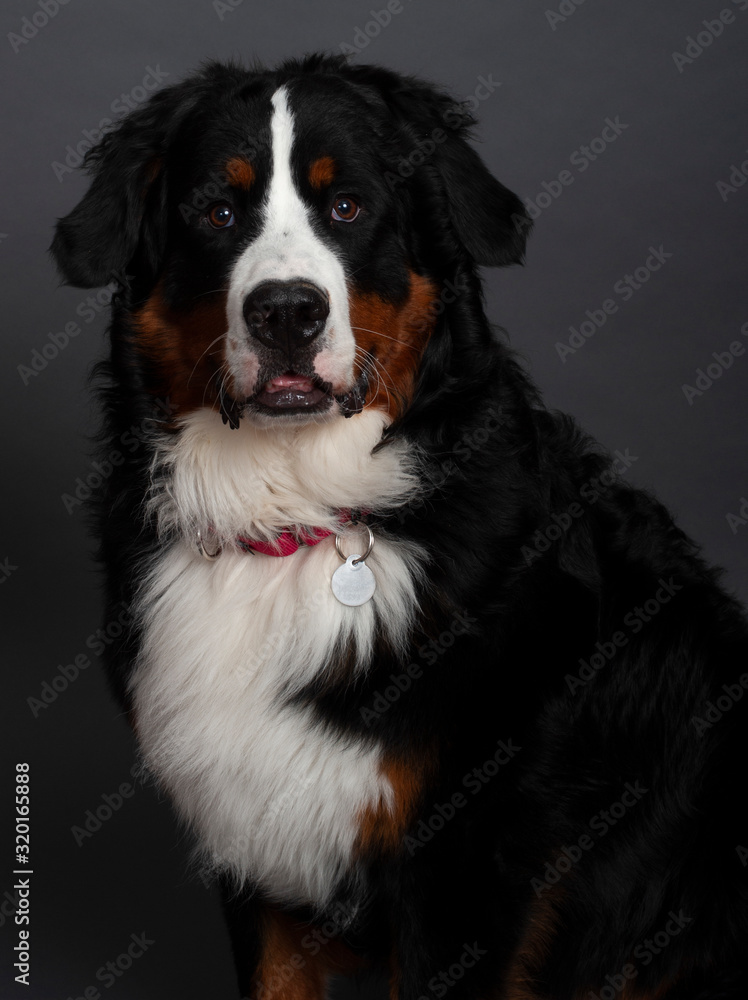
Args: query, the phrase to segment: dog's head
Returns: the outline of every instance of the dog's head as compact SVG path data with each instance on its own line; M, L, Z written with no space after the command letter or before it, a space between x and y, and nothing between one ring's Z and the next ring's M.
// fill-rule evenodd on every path
M373 67L351 67L339 58L313 57L264 72L213 63L181 84L164 89L131 114L88 155L94 181L80 204L59 222L51 250L67 283L91 288L115 279L128 286L122 298L134 356L142 360L150 390L167 396L179 416L203 406L220 408L228 421L304 421L354 415L366 404L399 416L411 398L426 349L464 281L477 264L504 265L521 262L529 221L519 199L493 178L465 139L473 119L463 106L424 83Z

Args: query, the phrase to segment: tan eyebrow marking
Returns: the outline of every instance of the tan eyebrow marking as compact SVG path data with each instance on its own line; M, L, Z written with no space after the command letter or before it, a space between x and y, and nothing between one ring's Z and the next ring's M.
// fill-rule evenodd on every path
M315 190L319 190L331 184L336 172L336 165L334 159L329 156L324 156L314 161L311 165L309 171L309 183Z
M228 160L226 164L225 171L230 183L234 186L240 187L246 190L250 188L255 179L255 172L251 163L243 157L235 156Z

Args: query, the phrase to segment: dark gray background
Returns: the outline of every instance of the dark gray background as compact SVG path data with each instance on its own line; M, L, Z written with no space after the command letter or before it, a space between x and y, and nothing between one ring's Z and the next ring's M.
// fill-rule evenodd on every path
M86 322L75 310L92 293L60 287L46 252L55 218L69 211L86 188L79 173L56 176L53 167L107 116L122 93L136 95L149 66L177 81L206 57L275 59L352 42L386 0L308 2L243 0L221 18L210 0L69 0L15 53L8 35L41 8L36 0L5 0L0 18L4 105L0 272L5 292L0 370L6 409L3 540L0 556L11 567L0 591L5 643L0 812L6 820L0 845L0 905L12 885L11 797L15 761L30 761L33 792L32 987L15 986L9 969L16 928L0 915L0 996L67 1000L97 984L96 971L125 950L133 933L144 933L155 942L111 988L98 987L106 999L233 998L232 968L215 895L187 870L187 843L154 791L140 787L96 834L77 846L70 831L129 778L134 749L124 720L118 716L86 639L101 625L99 582L83 517L65 510L61 497L91 472L86 435L96 423L86 387L86 371L102 350L105 312ZM729 0L586 1L552 28L545 13L561 1L403 0L401 9L357 57L438 80L458 96L474 95L482 77L501 83L479 106L481 152L498 177L524 197L533 198L565 168L575 179L539 216L525 268L487 274L488 309L526 359L550 406L571 411L605 446L638 456L627 474L632 481L655 490L726 574L726 585L748 598L748 526L727 524L748 492L744 439L748 356L741 356L690 406L681 388L736 340L748 318L745 282L747 185L722 198L716 184L748 157L745 110L748 13ZM621 308L563 365L554 347L607 298L616 298ZM27 701L80 653L90 654L91 666L35 718ZM73 319L82 332L26 385L17 370ZM672 256L627 303L613 293L614 285L661 245ZM680 73L672 55L728 7L735 20ZM583 174L569 159L616 115L628 127Z

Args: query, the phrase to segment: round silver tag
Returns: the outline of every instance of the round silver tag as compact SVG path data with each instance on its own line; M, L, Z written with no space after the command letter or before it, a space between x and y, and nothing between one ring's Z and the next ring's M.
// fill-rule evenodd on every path
M353 607L363 605L371 599L376 589L375 576L362 559L360 554L351 554L346 560L334 573L331 579L331 587L334 595L338 601L345 605ZM353 560L359 560L356 564Z

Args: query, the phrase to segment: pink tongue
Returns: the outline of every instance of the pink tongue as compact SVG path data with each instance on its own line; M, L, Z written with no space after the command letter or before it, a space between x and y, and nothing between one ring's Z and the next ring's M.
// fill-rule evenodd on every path
M267 382L264 388L267 393L277 393L289 389L294 389L300 392L311 392L314 386L312 380L306 377L294 375L282 375Z

